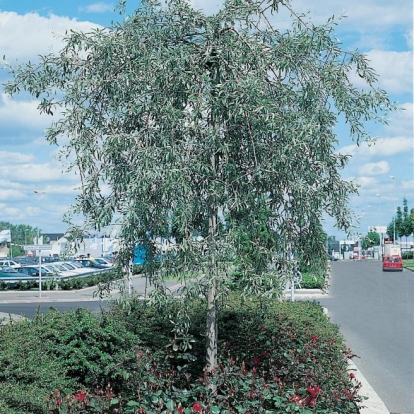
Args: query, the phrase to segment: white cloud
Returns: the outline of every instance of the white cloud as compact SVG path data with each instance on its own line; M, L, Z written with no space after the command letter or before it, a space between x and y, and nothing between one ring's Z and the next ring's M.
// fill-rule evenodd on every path
M373 163L368 163L364 165L359 168L359 173L363 176L370 176L381 175L389 172L390 171L390 167L388 162L386 161L379 161L381 162Z
M15 207L11 207L7 204L3 203L0 203L0 208L2 212L2 220L8 222L27 223L27 215L20 209Z
M57 16L52 14L48 17L43 17L35 13L29 13L22 15L12 12L0 12L0 50L10 64L14 65L17 61L21 63L31 60L36 60L38 55L45 54L52 52L57 52L61 49L62 45L61 37L70 29L82 31L89 31L93 28L100 27L96 24L88 22L79 22L75 19L70 19L66 17Z
M11 200L18 200L24 198L24 194L21 190L9 188L5 189L0 189L0 200L10 201ZM3 209L2 212L3 214Z
M79 8L80 13L81 12L92 13L101 13L110 12L114 11L114 5L109 3L102 2L98 2L87 6L83 6Z
M60 181L71 181L74 175L66 173L62 173L62 167L53 165L49 163L44 164L26 164L18 166L18 174L17 171L16 166L12 165L0 166L0 174L3 178L7 178L11 180L15 180L18 178L19 181L24 183L33 182L37 183L41 182Z
M387 91L388 94L397 94L406 93L412 90L413 82L413 55L412 51L399 52L395 51L372 50L365 53L369 62L369 66L373 68L378 78L377 86ZM353 73L349 76L352 83L356 86L365 90L368 84L355 73Z
M356 179L357 183L361 186L361 190L362 189L369 187L372 187L378 185L378 180L372 177L362 176L357 178Z
M33 100L27 101L23 101L10 98L7 94L2 94L0 98L0 123L4 129L4 125L12 125L16 128L25 127L23 128L32 130L37 129L43 129L50 125L52 119L50 115L40 114L37 108L38 102Z
M399 52L395 51L389 51L373 50L367 53L369 59L370 59L372 67L374 67L379 77L379 85L389 93L403 93L408 91L412 91L413 85L413 55L412 51Z
M355 156L363 156L367 158L371 158L377 156L390 156L399 154L406 153L412 148L413 143L413 139L408 137L395 137L391 138L380 138L373 144L369 145L368 143L364 142L358 147L356 144L343 147L339 150L339 153L344 154Z
M14 152L4 151L0 151L0 164L4 165L9 163L14 164L22 164L31 162L34 160L34 156L31 154L25 154Z
M293 10L300 13L309 11L311 20L318 23L324 22L333 15L337 17L343 15L347 16L342 25L346 25L350 30L360 32L376 30L383 31L389 27L406 25L411 28L412 16L412 0L402 0L391 2L387 0L354 0L348 0L345 4L343 0L321 0L310 2L307 0L295 0L291 4ZM189 0L193 7L204 10L207 13L215 13L223 4L224 0Z
M76 184L80 184L78 182L72 181L74 182L67 185L47 185L40 191L44 191L46 195L64 195L62 194L73 196L77 194Z
M218 12L222 7L225 1L221 0L187 0L195 10L202 10L204 13L209 14L213 14Z
M413 127L414 129L413 118L414 108L412 102L408 102L400 105L399 107L401 110L392 113L388 121L388 125L384 128L388 134L395 136L413 136Z

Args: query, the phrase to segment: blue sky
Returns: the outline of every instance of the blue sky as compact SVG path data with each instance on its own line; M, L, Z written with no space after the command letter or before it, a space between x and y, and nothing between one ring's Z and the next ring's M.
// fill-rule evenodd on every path
M364 144L358 147L348 139L344 129L338 128L339 152L353 155L351 161L342 174L344 178L357 180L361 186L359 196L352 198L350 205L361 218L359 232L366 233L369 226L386 225L390 222L395 208L402 205L403 197L407 198L409 207L414 207L413 72L413 9L412 0L347 0L319 0L313 3L306 0L292 0L292 6L296 11L309 12L313 22L322 22L331 16L347 15L337 26L337 36L348 50L358 49L366 53L379 76L381 88L385 89L402 110L390 117L388 126L374 128L371 133L378 138L376 145L368 146ZM62 167L55 157L58 148L46 144L43 132L50 122L49 118L38 114L35 103L22 94L12 100L1 91L0 99L0 221L37 226L45 232L63 232L66 228L61 218L76 195L75 189L78 183L76 177L62 172ZM58 35L69 29L88 30L99 25L106 26L121 16L113 12L116 2L36 0L0 0L0 52L11 64L35 60L38 55L60 50L61 44ZM218 10L222 0L191 0L194 6L212 13ZM327 218L324 227L329 234L343 239L344 234L333 227L333 221ZM7 79L7 71L0 69L0 80L3 84ZM285 20L280 18L275 23L283 27ZM130 7L135 7L139 1L130 0Z

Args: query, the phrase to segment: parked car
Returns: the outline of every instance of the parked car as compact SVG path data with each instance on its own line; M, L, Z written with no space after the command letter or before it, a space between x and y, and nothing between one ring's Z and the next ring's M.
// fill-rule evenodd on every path
M354 253L354 254L350 256L350 259L357 260L365 260L366 258L367 257L363 255L359 256L358 253Z
M35 265L38 263L38 259L37 261L36 258L25 256L17 256L19 257L14 257L14 260L22 265L22 266L27 265Z
M0 262L0 267L7 266L7 267L11 267L16 269L21 268L22 265L18 262L14 260L10 259L1 259Z
M0 266L0 278L22 277L27 277L27 275L26 274L21 272L17 269L7 266Z
M99 264L109 268L113 266L113 262L111 262L107 259L103 257L99 257L101 258L94 258L94 262L95 261Z
M94 259L80 258L82 259L77 259L74 261L83 265L81 266L87 267L99 269L108 269L108 267L100 264Z
M43 268L45 269L56 275L65 277L78 276L79 274L80 273L73 271L75 270L70 270L61 264L60 264L56 262L52 262L54 263L50 263L42 265L42 270Z
M69 271L74 272L79 275L84 275L89 274L91 273L91 269L86 268L80 264L73 261L68 261L66 262L59 262L55 263L58 264L63 267Z
M39 275L39 268L34 266L24 266L19 270L23 273L29 276L36 277L40 276ZM43 277L43 274L42 275Z
M116 257L112 254L107 254L103 256L102 257L102 258L110 262L110 263L114 263L116 259Z
M383 272L384 271L403 271L403 263L402 258L403 257L395 255L397 256L384 256L382 263Z
M39 276L39 266L37 265L24 265L23 267L18 270L25 274L30 276L37 277ZM51 272L50 269L45 269L42 265L41 268L42 276L49 277L51 277L55 276L55 273Z
M44 263L52 263L56 262L60 260L58 256L43 256L45 257L41 257L41 262Z

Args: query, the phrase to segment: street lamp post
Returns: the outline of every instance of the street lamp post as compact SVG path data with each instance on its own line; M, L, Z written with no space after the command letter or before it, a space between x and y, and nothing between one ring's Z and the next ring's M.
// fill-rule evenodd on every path
M382 261L383 255L383 232L382 215L382 211L380 207L379 225L377 231L379 233L380 237L380 258ZM376 194L377 197L381 197L381 194L377 193L379 194Z
M395 245L396 235L396 226L395 219L396 221L395 212L395 176L390 175L392 176L389 177L393 180L393 242Z
M39 298L43 297L42 296L42 278L41 259L41 249L39 249L38 248L37 253L39 257L38 264L39 282ZM37 236L36 245L40 245L40 230L38 227ZM46 193L47 192L43 191L34 190L34 193L39 195L46 194Z

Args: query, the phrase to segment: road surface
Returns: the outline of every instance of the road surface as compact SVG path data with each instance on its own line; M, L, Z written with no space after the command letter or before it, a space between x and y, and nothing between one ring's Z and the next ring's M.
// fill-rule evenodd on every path
M402 272L383 272L379 261L348 261L333 262L329 293L327 297L318 301L328 310L332 322L338 325L348 345L360 358L355 358L355 363L386 405L390 413L414 414L414 273L406 269Z

